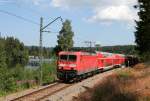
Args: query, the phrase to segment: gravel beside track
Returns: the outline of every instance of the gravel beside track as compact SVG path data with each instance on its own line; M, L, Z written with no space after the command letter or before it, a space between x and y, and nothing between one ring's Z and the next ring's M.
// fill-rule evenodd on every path
M0 97L0 101L11 101L13 99L23 96L36 91L42 89L47 88L45 87L51 86L57 84L57 82L44 86L38 86L28 89L14 93L10 94L6 96Z
M108 76L111 75L116 71L121 69L122 68L118 68L113 70L112 70L102 73L96 75L92 77L86 79L81 82L77 83L74 83L76 84L69 86L71 87L68 87L65 89L55 93L47 98L40 100L43 101L73 101L73 99L76 99L80 93L85 91L91 88L96 84L101 81Z
M16 98L11 100L12 101L39 101L44 98L51 95L52 94L66 87L70 86L70 85L62 83L57 83L55 84L50 86L44 87L46 88L39 89L35 91L22 96Z

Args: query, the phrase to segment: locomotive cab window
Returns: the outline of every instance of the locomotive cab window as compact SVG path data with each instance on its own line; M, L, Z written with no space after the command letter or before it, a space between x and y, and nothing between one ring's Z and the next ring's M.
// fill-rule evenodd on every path
M76 55L60 55L59 59L65 61L76 61L76 57L77 59Z
M69 59L67 60L72 61L76 61L76 55L68 55L69 57Z
M63 60L67 60L68 56L66 55L60 55L60 58L58 59Z

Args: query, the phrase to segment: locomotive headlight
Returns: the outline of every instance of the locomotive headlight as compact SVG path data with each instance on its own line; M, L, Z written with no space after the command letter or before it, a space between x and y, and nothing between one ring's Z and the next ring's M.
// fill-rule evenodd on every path
M59 69L63 69L64 68L59 66Z
M74 64L70 64L69 67L76 67L78 65Z
M60 64L57 66L62 67L66 66L66 64Z

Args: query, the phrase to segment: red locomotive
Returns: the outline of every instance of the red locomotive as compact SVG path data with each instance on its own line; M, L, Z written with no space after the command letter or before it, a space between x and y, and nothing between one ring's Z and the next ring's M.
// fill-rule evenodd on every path
M59 54L59 58L57 62L57 75L58 79L65 81L76 80L76 79L80 79L87 76L92 75L95 73L97 73L104 70L120 66L124 64L125 60L124 56L118 54L114 54L101 52L94 54L89 53L85 52L60 52Z

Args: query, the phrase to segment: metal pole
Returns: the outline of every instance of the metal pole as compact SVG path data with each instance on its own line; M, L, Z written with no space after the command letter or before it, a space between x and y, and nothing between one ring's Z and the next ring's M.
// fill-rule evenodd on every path
M40 62L40 85L42 85L42 77L43 79L42 70L42 66L43 62L42 57L43 59L43 52L42 41L42 37L43 35L42 34L43 30L42 32L43 22L43 18L41 16L40 21L40 44L39 42L40 46L40 58L39 56Z
M45 31L45 29L57 20L60 19L63 24L63 19L60 17L55 18L55 19L45 26L43 26L43 19L41 16L40 21L40 44L39 42L40 50L39 55L40 69L40 85L42 85L43 78L42 80L43 76L42 68L43 60L43 46L42 44L43 34L41 33L46 32L51 32L49 31Z
M89 47L89 52L92 52L92 44L96 44L94 43L96 42L88 41L83 42L88 45L87 46Z

